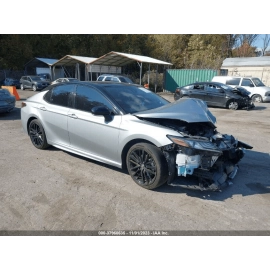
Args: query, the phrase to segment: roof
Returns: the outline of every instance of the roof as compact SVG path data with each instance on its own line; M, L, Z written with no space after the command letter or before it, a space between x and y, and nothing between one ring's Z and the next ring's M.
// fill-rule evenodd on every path
M79 62L86 64L89 64L98 58L89 57L79 56L69 55L67 55L65 56L53 64L56 66L57 65L66 65L68 66L77 64Z
M142 62L154 64L173 65L173 64L156 59L150 57L138 55L124 53L116 52L113 51L93 61L91 64L97 65L112 66L123 66L131 63L135 61L140 62Z
M56 61L57 63L58 59L42 58L39 58L37 57L33 59L26 63L25 66L31 66L35 67L39 65L44 66L49 66L47 65L52 66Z
M227 67L254 66L270 66L270 56L264 56L260 57L251 57L233 58L227 58L224 60L221 68Z

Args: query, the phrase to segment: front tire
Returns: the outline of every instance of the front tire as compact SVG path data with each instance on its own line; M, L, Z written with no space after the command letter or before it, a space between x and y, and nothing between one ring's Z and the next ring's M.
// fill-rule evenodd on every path
M167 181L168 175L168 166L165 157L159 148L155 146L148 143L137 143L130 148L127 154L126 161L128 171L134 182L140 186L146 189L154 189L162 185Z
M236 110L240 107L239 106L238 102L233 100L229 100L227 103L227 108L231 110Z
M47 142L46 135L43 127L39 120L35 119L30 122L28 130L29 130L29 135L32 143L36 148L41 149L45 149L49 147L49 145Z
M252 101L254 102L263 103L263 100L261 96L262 95L256 94L252 96Z

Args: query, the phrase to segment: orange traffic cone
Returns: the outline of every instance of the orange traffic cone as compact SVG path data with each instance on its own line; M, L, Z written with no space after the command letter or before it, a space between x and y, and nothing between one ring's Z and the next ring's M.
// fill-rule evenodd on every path
M4 86L0 87L3 89L7 89L10 93L16 97L16 100L20 100L20 98L17 91L15 86Z

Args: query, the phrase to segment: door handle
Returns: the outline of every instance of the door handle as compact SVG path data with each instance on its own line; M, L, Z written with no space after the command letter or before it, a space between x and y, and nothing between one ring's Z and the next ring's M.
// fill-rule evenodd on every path
M68 114L69 117L76 119L79 118L74 114Z
M40 110L46 111L47 109L44 107L40 107Z

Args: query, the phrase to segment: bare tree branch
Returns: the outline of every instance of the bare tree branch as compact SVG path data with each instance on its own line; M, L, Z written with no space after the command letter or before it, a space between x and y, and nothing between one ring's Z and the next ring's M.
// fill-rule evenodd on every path
M266 34L266 36L265 34L263 39L262 37L263 43L262 52L262 56L264 56L267 48L269 46L270 40L270 35L268 34Z
M239 37L240 46L244 45L245 43L249 45L250 46L252 46L259 36L258 34L240 34Z

